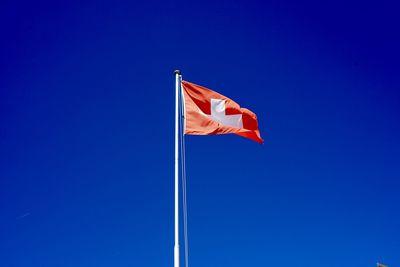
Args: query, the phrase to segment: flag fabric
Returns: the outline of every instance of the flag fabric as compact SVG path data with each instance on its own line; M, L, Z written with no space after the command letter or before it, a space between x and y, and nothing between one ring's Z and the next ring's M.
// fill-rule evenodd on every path
M257 118L255 114L246 108L242 108L234 101L218 93L206 88L186 81L182 81L182 88L184 100L185 134L192 135L204 135L227 134L236 134L263 144L263 140L260 135L259 131Z

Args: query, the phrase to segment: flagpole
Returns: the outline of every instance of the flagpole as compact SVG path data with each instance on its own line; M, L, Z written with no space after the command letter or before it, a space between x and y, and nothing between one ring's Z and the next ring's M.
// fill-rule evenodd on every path
M174 255L174 267L180 267L180 260L179 237L179 95L180 79L181 73L178 69L174 71L176 84L175 87L175 232Z

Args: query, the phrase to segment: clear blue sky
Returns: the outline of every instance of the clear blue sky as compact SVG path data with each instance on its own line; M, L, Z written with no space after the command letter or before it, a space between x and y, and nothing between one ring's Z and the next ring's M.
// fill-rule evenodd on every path
M173 200L174 68L182 69L184 79L214 89L257 113L265 144L261 145L237 136L187 136L187 150L190 262L191 267L216 266L240 267L245 266L369 267L381 261L394 267L400 265L400 139L400 81L400 27L399 6L393 2L315 1L290 2L286 1L112 1L2 1L0 12L0 265L6 267L66 267L173 266Z

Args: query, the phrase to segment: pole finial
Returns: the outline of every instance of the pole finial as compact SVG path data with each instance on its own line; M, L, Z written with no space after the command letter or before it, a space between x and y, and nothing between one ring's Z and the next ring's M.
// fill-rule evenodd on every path
M181 75L181 71L179 70L175 70L174 73L176 75Z

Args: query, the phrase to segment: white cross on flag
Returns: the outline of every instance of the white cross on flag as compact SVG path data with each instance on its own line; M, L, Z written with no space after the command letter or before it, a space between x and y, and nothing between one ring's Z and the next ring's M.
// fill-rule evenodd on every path
M194 135L229 134L236 134L253 140L260 143L264 143L261 137L259 132L257 118L255 114L249 110L241 107L234 101L218 93L206 88L186 81L182 81L182 86L184 99L185 121L185 134Z

